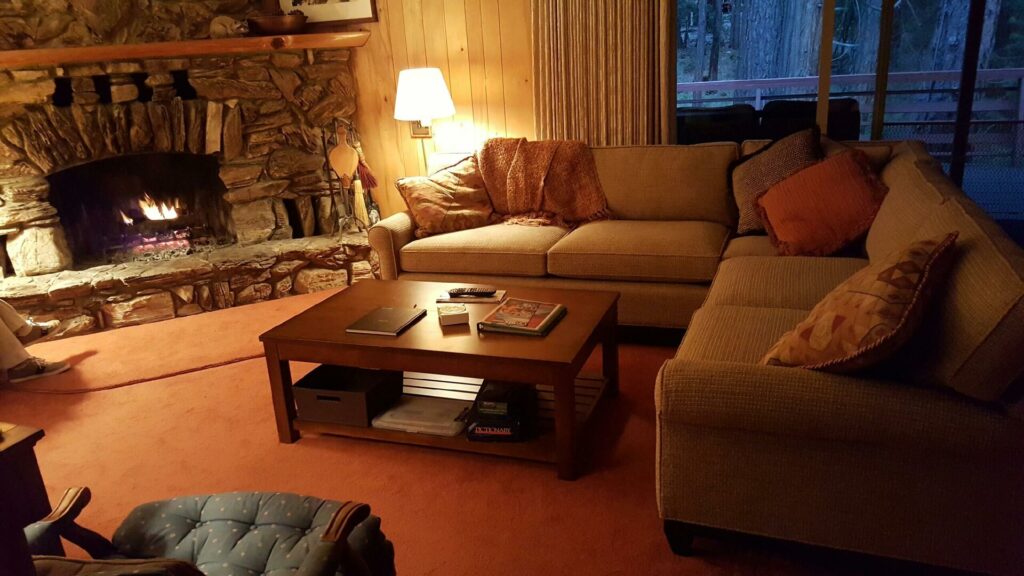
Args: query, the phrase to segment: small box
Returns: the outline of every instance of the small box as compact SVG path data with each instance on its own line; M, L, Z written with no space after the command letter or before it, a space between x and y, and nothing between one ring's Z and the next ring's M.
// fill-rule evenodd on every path
M298 417L303 420L367 427L375 417L395 404L402 395L403 378L401 371L375 370L327 365L321 365L297 382L293 389Z
M457 304L438 304L437 308L438 318L441 326L445 326L463 324L469 324L469 318L468 310L465 305Z

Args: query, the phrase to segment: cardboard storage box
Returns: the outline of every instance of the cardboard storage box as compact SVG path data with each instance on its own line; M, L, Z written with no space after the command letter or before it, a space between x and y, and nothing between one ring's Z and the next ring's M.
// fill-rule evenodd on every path
M321 365L296 383L293 390L299 419L313 421L368 427L373 418L396 403L402 393L403 379L401 371L374 370L326 365Z

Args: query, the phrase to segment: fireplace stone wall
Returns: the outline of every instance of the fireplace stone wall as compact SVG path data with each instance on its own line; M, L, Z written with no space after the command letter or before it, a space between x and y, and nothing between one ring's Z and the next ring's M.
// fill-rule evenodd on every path
M372 275L365 232L344 229L349 201L326 161L326 150L339 125L349 128L350 142L359 146L349 121L356 108L349 50L305 50L246 55L140 60L0 72L0 243L16 275L0 281L0 295L25 314L63 319L62 331L70 333L145 322L342 285ZM46 176L68 167L104 158L147 152L184 152L217 156L236 245L200 255L161 262L136 262L80 270L71 257L57 211L48 201L49 188Z

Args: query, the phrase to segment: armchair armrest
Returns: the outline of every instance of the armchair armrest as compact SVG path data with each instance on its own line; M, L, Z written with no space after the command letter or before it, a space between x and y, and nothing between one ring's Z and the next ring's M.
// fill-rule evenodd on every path
M377 252L379 258L381 279L397 279L400 269L399 253L402 247L414 239L415 224L409 211L394 214L372 226L368 233L368 240L373 250Z
M309 553L295 576L332 576L340 569L347 576L372 576L365 562L351 548L348 543L348 538L356 527L370 516L370 505L354 502L346 502L335 513L320 540Z
M78 546L95 558L107 558L117 551L111 542L99 534L77 524L76 519L91 500L91 491L86 487L75 487L66 490L58 504L48 516L24 529L25 536L33 555L63 555L64 551L60 541L62 537Z
M655 395L658 422L664 434L676 427L731 429L766 434L954 453L975 458L1008 457L1024 449L1024 423L1009 417L997 408L975 402L943 389L918 387L904 383L869 377L856 377L803 369L724 362L710 362L673 359L664 364L657 380Z

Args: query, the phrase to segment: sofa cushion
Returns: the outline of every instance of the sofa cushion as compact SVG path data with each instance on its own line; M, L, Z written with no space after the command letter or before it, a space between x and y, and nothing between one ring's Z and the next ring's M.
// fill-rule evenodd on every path
M823 136L821 140L822 150L825 157L829 157L837 155L851 149L855 149L864 153L871 167L877 173L879 174L892 157L893 144L882 141L856 142L842 142Z
M940 165L928 154L923 145L917 142L905 142L895 146L892 160L884 167L880 177L889 190L866 237L865 248L870 259L881 258L907 245L915 239L919 230L941 206L949 198L963 194L944 173Z
M763 364L805 368L842 373L856 372L878 364L896 354L917 330L934 292L942 290L952 261L956 233L950 233L914 243L859 271L828 294L815 306L807 317L781 338L762 360Z
M682 146L646 146L600 147L592 149L600 180L610 209L616 218L631 220L704 220L733 226L735 218L727 180L728 167L737 157L737 145L732 143L718 143Z
M898 381L733 362L695 362L676 357L664 365L655 388L656 411L663 428L686 426L698 431L737 430L753 434L758 442L781 442L790 446L797 438L850 443L858 449L878 453L881 446L906 449L905 455L924 457L930 461L951 454L959 454L978 461L990 461L993 457L1012 463L1024 447L1024 424L986 406L946 391L903 385ZM814 453L820 456L838 447L821 443ZM891 452L888 457L903 457Z
M1024 289L1024 250L1009 238L982 210L966 197L959 195L950 198L922 224L917 236L925 238L955 230L959 232L954 265L949 276L947 289L937 295L934 312L927 315L920 329L901 356L905 374L921 382L946 386L979 400L996 401L1015 383L1024 378Z
M756 202L757 198L773 186L803 169L813 165L821 159L822 153L819 141L819 131L815 129L807 129L793 134L768 145L749 156L745 156L730 169L731 189L739 213L737 231L741 234L765 231L765 226Z
M573 278L649 281L706 282L711 280L718 266L723 247L729 231L723 224L694 221L637 221L613 220L589 223L576 229L557 242L548 253L548 271L551 275Z
M867 155L870 163L876 172L881 172L891 159L896 148L901 144L897 141L878 140L872 141L837 141L826 137L822 137L821 145L825 156L830 156L841 152L849 148L854 148L862 151ZM771 140L756 139L743 141L740 148L740 156L747 156L755 153L771 144Z
M494 222L493 209L477 165L476 156L469 156L428 176L416 176L397 179L396 185L406 204L417 226L415 236L421 238L436 234L480 227Z
M711 306L746 306L795 309L805 311L812 309L826 294L868 264L868 260L852 258L795 257L739 257L723 261L716 275L705 304Z
M438 235L413 241L403 247L400 253L400 262L403 272L424 272L466 274L497 274L519 276L544 276L547 272L547 251L568 232L564 228L552 226L528 226L497 224L484 227Z
M850 245L868 231L887 192L887 188L873 173L864 154L852 149L805 169L774 185L756 200L768 234L782 255L831 255Z
M705 306L695 313L687 329L686 334L676 354L677 359L692 361L730 362L756 364L780 337L806 316L806 311L792 309L733 306Z
M730 239L722 256L723 260L733 258L751 256L779 256L778 252L768 236L764 235L752 235L750 236L741 236Z

